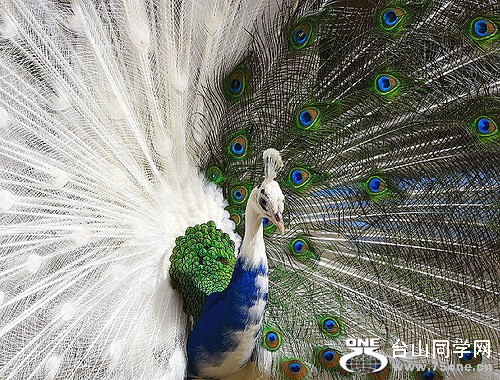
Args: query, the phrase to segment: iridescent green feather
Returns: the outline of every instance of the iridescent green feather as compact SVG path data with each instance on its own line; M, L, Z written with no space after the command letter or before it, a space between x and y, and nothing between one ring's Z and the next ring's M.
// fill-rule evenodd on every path
M289 252L298 260L304 262L311 260L317 260L319 257L315 252L313 247L310 241L306 238L302 236L298 236L291 240L288 246L289 248Z
M179 292L183 298L187 314L197 319L204 301L211 293L223 291L229 283L235 266L234 243L227 234L216 228L215 223L211 221L207 223L187 228L184 236L178 237L170 259L171 264L169 272L173 285Z
M498 143L500 134L499 131L498 116L498 112L493 112L481 115L476 118L470 125L470 127L473 132L481 142L486 144L493 143Z
M249 88L251 75L247 65L244 63L242 63L231 72L226 78L224 82L224 88L227 98L231 101L237 101L247 93Z
M431 7L432 3L431 1L427 0L416 2L406 2L397 0L395 1L391 1L383 4L382 8L378 11L377 26L379 30L385 33L389 33L393 35L402 36L405 32L411 22L414 22L414 18L425 9Z
M245 128L232 134L228 139L227 148L227 153L230 158L234 160L241 160L246 158L252 154L251 148L250 147L249 128Z
M473 41L486 50L492 50L499 47L500 39L500 15L490 14L487 13L479 15L470 21L468 32Z
M219 166L215 165L210 165L207 169L205 173L207 179L212 182L218 184L222 183L224 180L224 176Z
M307 165L299 163L295 163L286 171L287 175L286 179L282 182L282 186L300 194L304 193L313 187L315 183L325 179L325 175L317 172Z
M307 53L308 48L317 46L317 38L324 19L332 16L332 8L327 8L326 10L315 15L311 16L305 17L295 22L289 33L289 45L292 50L302 54Z

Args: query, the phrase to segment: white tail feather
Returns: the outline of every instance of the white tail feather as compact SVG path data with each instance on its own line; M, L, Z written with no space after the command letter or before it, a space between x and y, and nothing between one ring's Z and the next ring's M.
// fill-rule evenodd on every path
M212 220L236 240L221 192L200 177L186 146L190 115L196 110L203 112L200 92L225 54L215 55L212 46L204 44L206 33L200 22L204 8L197 2L164 2L158 5L156 18L147 10L150 3L138 0L95 4L74 0L71 5L48 1L8 1L1 2L0 98L0 302L0 379L63 378L139 379L154 378L183 379L185 370L186 318L177 292L170 287L168 279L169 256L177 236L182 235L187 227ZM219 47L231 45L233 61L241 47L235 43L230 29L217 37ZM223 16L231 14L232 3L213 1ZM248 32L235 22L232 28L249 38ZM193 44L202 47L207 51L192 49ZM201 66L204 74L196 83ZM248 24L256 17L248 15Z

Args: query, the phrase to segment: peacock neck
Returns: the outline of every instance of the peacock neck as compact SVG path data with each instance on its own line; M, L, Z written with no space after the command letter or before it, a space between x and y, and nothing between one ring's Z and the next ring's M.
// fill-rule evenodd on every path
M262 219L261 214L250 205L246 209L245 220L245 233L240 252L230 283L222 293L212 293L206 300L198 321L188 339L188 345L187 349L190 375L205 378L220 378L233 373L247 364L254 350L257 338L261 327L268 294L267 260L264 245ZM255 203L255 199L250 198L248 203Z
M245 227L243 241L241 246L239 259L242 263L245 269L254 268L262 266L267 267L267 259L265 251L265 246L263 236L263 230L262 217L258 211L253 206L254 202L253 200L256 196L255 191L251 193L245 212Z

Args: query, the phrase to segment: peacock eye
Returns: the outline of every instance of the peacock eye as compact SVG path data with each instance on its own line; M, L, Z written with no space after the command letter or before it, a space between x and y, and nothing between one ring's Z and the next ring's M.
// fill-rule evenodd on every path
M491 119L488 117L480 117L480 118L476 120L476 128L480 135L485 136L491 135L495 133L497 129L496 123Z
M214 165L212 165L207 169L206 173L206 177L211 181L217 184L221 183L223 180L223 176L222 172L220 168Z
M472 360L474 357L473 351L466 351L468 352L464 353L463 358L465 361L472 361Z
M247 148L248 142L245 136L241 135L239 135L232 140L229 145L228 150L231 156L232 157L236 159L240 159L245 157L247 153Z
M333 361L335 357L335 353L331 350L327 350L329 351L325 351L322 356L325 361L329 362Z
M293 363L289 365L289 367L291 372L297 374L302 370L302 365L298 363Z
M302 169L296 169L291 172L291 177L292 181L295 185L299 186L305 183L309 178L309 173Z
M245 186L237 186L232 189L230 194L233 202L239 204L241 204L247 201L248 196L249 192Z
M246 89L248 80L248 75L246 70L240 66L241 67L237 68L227 77L225 87L226 93L231 100L235 100L243 95Z
M383 26L387 29L391 29L397 25L401 21L405 14L404 10L400 8L390 8L392 9L387 9L382 15L382 20Z
M423 371L419 371L415 373L415 378L418 380L442 380L444 376L439 372L436 370L437 371L432 370L428 369L430 370Z
M477 19L473 21L472 25L472 29L475 36L479 39L483 39L491 36L497 32L496 27L494 23L489 20L485 19Z
M236 226L239 226L241 223L241 217L240 215L236 213L232 213L231 215L230 213L230 219L234 222Z
M259 200L259 204L264 211L267 211L267 202L264 198L260 197Z
M243 72L238 70L231 76L228 82L228 88L232 95L240 95L243 89L244 83L244 77Z
M320 351L319 351L317 356L319 364L324 368L328 369L332 369L338 366L339 360L341 355L338 351L328 348L326 348Z
M308 369L304 363L296 359L283 362L282 366L282 370L288 379L295 379L299 380L307 378L308 374Z
M308 107L303 109L299 112L297 116L296 121L298 128L307 130L316 128L319 121L319 115L320 113L318 109L313 107Z
M482 362L482 356L480 352L478 353L474 351L473 347L469 347L468 350L463 353L461 358L459 358L460 363L465 364L463 365L468 364L474 367L478 365L478 364Z
M293 48L298 49L305 47L308 43L311 37L312 27L309 23L303 23L295 28L292 32L290 37Z
M307 243L304 240L300 239L296 239L293 244L293 248L295 253L299 255L304 254L308 249Z
M386 94L391 92L395 90L398 86L398 81L393 76L389 75L381 75L377 77L376 82L376 86L379 92L383 94Z
M372 193L379 193L383 192L386 188L387 186L385 182L379 177L373 177L368 180L368 184L369 190Z
M335 317L331 316L325 316L320 320L320 324L322 331L330 336L334 337L338 336L341 332L341 327L338 321Z
M273 351L277 350L281 345L281 337L279 333L277 331L273 330L268 330L264 335L264 345L268 350Z

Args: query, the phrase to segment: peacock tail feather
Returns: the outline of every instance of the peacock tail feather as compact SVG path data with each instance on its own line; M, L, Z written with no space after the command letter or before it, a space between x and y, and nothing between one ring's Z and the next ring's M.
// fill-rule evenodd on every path
M490 36L480 37L478 19L493 25L498 5L420 1L367 4L352 2L310 3L292 10L282 18L280 35L258 34L239 64L219 80L226 93L226 108L210 105L208 119L232 136L242 136L243 140L212 138L201 151L208 153L202 164L208 174L216 166L224 179L218 183L230 205L242 181L255 181L255 173L260 173L258 152L267 144L280 150L287 165L280 182L287 198L287 234L280 237L275 230L265 235L270 266L270 296L260 351L265 369L278 374L297 361L314 376L333 376L330 364L321 362L325 347L346 353L345 337L371 336L380 338L388 356L399 339L407 342L466 339L471 342L481 336L491 336L493 347L499 343L498 252L498 135L499 43L495 30ZM245 67L240 94L236 100L229 92L241 67ZM242 208L230 207L231 216L239 222ZM325 329L324 320L335 321L335 334ZM268 333L279 343L279 348L269 346ZM286 378L301 379L307 374L291 375Z
M406 1L308 0L213 0L202 3L188 0L52 1L4 0L0 6L0 379L185 379L187 335L208 294L223 290L231 275L245 223L245 207L253 188L263 180L262 152L270 146L280 151L285 166L276 178L285 194L285 235L265 218L263 222L269 269L269 297L251 365L231 379L497 379L500 372L499 191L500 165L500 4L494 0L410 0ZM444 362L490 366L486 372L431 369L440 363L428 356L393 359L393 346L429 344L436 340L467 341L467 355L452 352ZM352 375L338 360L351 350L346 340L376 338L390 364L381 372L370 366ZM489 340L491 353L473 352L473 341ZM401 363L415 365L415 370L398 368Z

